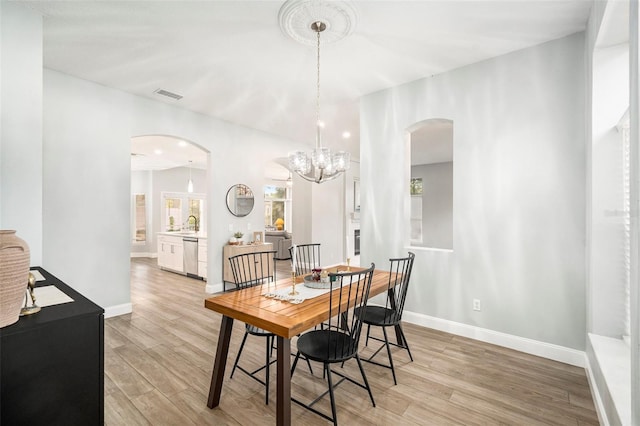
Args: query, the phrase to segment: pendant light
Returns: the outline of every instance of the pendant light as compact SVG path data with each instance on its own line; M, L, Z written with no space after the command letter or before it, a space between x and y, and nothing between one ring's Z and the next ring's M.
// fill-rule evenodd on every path
M193 186L192 173L192 169L191 165L192 161L190 159L189 161L189 177L187 189L188 193L193 193L194 189Z

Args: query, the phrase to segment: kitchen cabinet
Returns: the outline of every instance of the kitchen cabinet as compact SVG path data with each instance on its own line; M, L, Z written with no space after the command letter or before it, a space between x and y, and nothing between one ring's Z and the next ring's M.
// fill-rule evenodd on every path
M53 286L71 298L72 302L42 307L40 312L22 317L15 323L0 330L0 425L103 425L104 418L104 310L43 269L36 267L46 280L36 282L36 287Z
M225 287L225 283L235 283L233 274L228 258L241 254L254 252L269 251L273 250L273 243L265 243L263 244L241 245L225 245L223 249L223 290Z
M162 268L178 272L184 272L183 258L184 256L183 243L182 236L158 235L158 265Z
M207 279L207 239L198 239L198 275L205 280Z

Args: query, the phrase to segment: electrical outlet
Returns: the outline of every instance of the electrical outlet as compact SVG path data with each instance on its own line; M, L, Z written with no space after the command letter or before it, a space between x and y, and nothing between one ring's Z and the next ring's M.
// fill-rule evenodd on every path
M473 310L476 311L481 311L481 304L480 299L473 299Z

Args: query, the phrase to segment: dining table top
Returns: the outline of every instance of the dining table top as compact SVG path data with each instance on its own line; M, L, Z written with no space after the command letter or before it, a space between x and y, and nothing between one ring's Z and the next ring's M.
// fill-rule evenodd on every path
M300 303L293 303L289 301L271 297L265 297L265 293L292 286L293 281L291 276L270 283L259 285L210 297L205 299L205 307L228 317L248 323L285 338L290 339L327 319L328 311L327 306L330 296L328 292L313 298L309 298ZM374 269L369 296L372 297L387 290L389 282L389 271ZM330 272L335 270L343 272L348 271L346 264L331 268ZM349 271L354 272L364 270L368 268L350 266ZM303 286L303 277L299 276L296 280L296 286ZM334 297L333 302L339 299Z

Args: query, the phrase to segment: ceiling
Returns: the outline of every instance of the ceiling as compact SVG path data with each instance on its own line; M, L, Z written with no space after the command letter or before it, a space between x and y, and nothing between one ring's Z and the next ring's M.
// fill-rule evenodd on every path
M217 1L31 1L18 1L44 15L44 63L46 67L138 95L257 129L311 146L315 143L316 48L296 42L280 29L277 15L284 1ZM357 18L353 33L337 43L323 45L321 52L321 118L325 123L323 142L326 147L348 149L356 159L359 154L359 100L361 96L571 34L585 29L591 2L587 0L407 1L362 0L353 2ZM176 100L154 93L159 88L182 95L182 99ZM352 133L350 139L342 139L345 131Z

